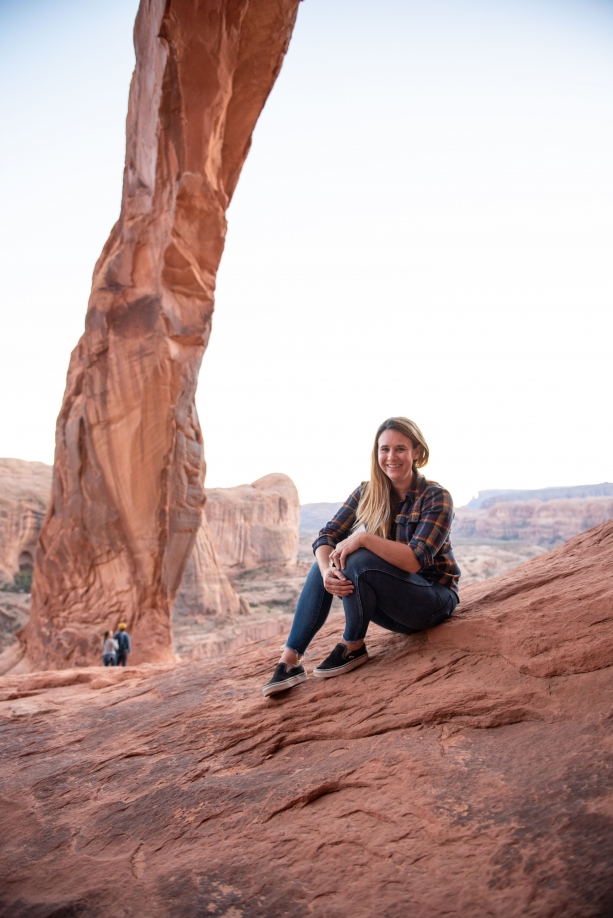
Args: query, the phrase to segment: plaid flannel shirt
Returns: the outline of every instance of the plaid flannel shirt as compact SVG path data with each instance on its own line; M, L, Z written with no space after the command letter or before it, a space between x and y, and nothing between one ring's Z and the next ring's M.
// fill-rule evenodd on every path
M414 487L406 493L405 498L399 502L389 538L411 547L421 566L419 574L428 580L441 583L458 593L458 581L461 573L454 556L450 538L450 530L454 515L451 495L436 482L428 480L417 472ZM335 546L350 535L355 524L358 504L366 483L364 481L349 497L327 525L323 527L313 545L313 552L321 545Z

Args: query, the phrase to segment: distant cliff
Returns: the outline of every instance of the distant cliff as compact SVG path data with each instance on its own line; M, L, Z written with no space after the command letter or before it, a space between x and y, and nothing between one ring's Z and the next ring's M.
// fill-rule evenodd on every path
M487 509L497 503L523 501L541 501L545 502L562 499L584 499L598 497L613 497L613 483L603 482L605 483L578 486L556 487L529 490L511 489L494 489L479 491L478 496L472 499L465 507L470 510Z
M559 545L574 536L613 518L613 496L604 497L537 500L518 500L494 503L483 509L472 509L468 506L457 509L451 536L456 539L491 540L518 540L549 548Z

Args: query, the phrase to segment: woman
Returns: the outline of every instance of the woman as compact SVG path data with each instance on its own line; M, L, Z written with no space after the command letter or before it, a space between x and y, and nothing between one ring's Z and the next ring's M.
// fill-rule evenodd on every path
M102 657L104 666L115 666L117 661L116 657L118 646L117 642L113 637L111 631L105 631L102 643L103 656Z
M265 696L284 691L306 680L307 675L300 661L310 642L326 621L334 595L342 598L346 621L344 636L330 654L313 672L316 677L333 677L348 672L368 661L364 638L371 621L390 631L409 634L440 624L450 617L459 601L458 586L460 571L454 557L449 536L453 515L451 495L437 483L429 481L417 471L428 463L429 450L423 435L415 423L404 417L393 417L382 423L377 431L371 459L371 477L353 492L331 521L321 530L313 546L316 560L307 578L298 602L291 631L279 662L271 679L262 690Z

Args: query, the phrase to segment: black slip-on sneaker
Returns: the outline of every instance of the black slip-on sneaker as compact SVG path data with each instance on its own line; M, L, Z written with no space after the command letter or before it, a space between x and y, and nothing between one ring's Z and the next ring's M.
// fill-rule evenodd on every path
M270 681L263 687L262 692L265 697L288 689L307 680L307 675L301 663L293 667L281 662L276 667L273 675Z
M339 675L350 671L367 662L368 658L367 648L365 644L357 650L352 651L348 651L346 645L339 642L329 656L317 667L313 671L313 676L326 678Z

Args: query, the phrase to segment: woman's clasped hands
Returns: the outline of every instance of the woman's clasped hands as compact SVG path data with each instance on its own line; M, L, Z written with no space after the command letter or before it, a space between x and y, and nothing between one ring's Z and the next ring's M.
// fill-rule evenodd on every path
M351 594L354 588L352 583L343 573L347 556L362 546L363 531L351 535L346 539L338 543L336 547L329 555L329 565L323 577L325 590L333 595L342 597Z

